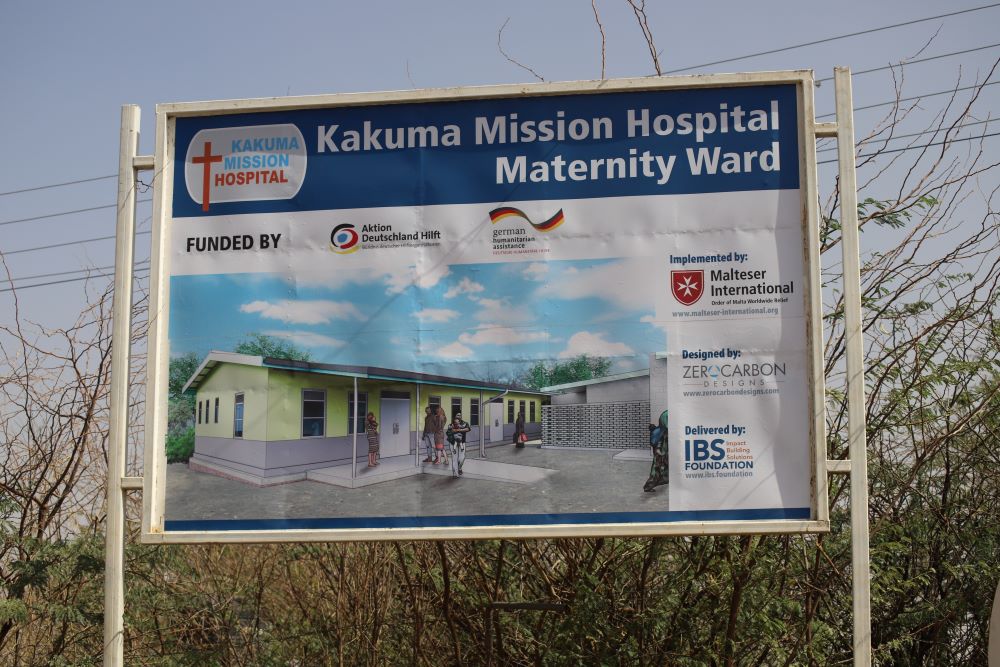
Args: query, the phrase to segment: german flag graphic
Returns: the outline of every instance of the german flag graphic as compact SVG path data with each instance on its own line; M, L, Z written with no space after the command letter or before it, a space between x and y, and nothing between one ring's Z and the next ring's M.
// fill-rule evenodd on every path
M562 208L558 211L550 218L540 223L533 222L524 212L517 208L511 207L500 207L490 211L491 222L495 224L501 220L511 217L516 217L524 219L535 229L542 232L547 232L553 230L564 222L564 214Z

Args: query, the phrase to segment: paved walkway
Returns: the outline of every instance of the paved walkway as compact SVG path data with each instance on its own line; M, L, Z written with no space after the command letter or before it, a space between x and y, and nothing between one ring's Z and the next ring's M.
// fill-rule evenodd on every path
M573 512L660 511L668 509L667 487L659 487L654 494L641 491L649 472L650 460L633 458L638 452L616 457L622 450L594 450L542 449L532 444L522 449L507 445L487 449L487 460L480 460L477 452L469 452L465 470L498 468L495 463L538 469L529 481L499 481L495 478L451 477L442 469L433 474L417 474L355 489L309 480L262 488L208 474L191 471L185 464L169 464L167 472L166 514L167 520L309 518L368 516L407 516Z

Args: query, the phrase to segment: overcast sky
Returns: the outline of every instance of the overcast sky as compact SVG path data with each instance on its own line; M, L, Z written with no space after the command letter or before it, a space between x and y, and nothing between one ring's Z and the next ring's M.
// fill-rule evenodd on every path
M495 84L537 81L535 75L504 58L497 45L501 25L503 50L548 81L592 79L601 77L601 36L589 1L514 0L502 3L456 0L444 2L267 3L263 2L77 3L6 3L0 23L0 87L2 94L0 193L116 173L121 104L142 105L142 152L151 152L155 104L162 102ZM834 3L776 2L648 3L649 23L663 70L682 68L984 5L976 2L849 2ZM992 45L1000 22L1000 6L784 52L692 69L690 73L812 68L820 78L830 76L834 65L848 65L857 73L919 54L921 58ZM0 226L0 245L13 277L59 274L20 281L20 285L77 277L63 272L113 264L113 241L74 242L114 234L114 211L108 208ZM635 17L625 0L596 1L606 39L606 77L648 76L655 70ZM0 197L0 222L114 204L114 178ZM936 92L984 78L1000 51L989 48L908 66L905 71L905 96ZM84 282L71 282L24 290L20 300L28 318L51 324L65 324L85 303ZM886 101L894 97L891 72L881 71L855 77L855 108ZM907 131L921 131L945 97L932 97L906 124ZM998 87L986 88L978 106L978 120L985 120L1000 99ZM859 136L884 116L887 106L857 113ZM832 83L817 90L818 114L832 112ZM833 181L832 164L821 167L821 188L828 193ZM11 299L0 293L0 321L10 322ZM149 235L138 237L137 259L148 258ZM984 140L988 155L1000 154L998 138ZM137 218L148 231L149 204L142 204ZM69 242L65 247L28 252L18 250ZM974 129L994 133L993 124Z

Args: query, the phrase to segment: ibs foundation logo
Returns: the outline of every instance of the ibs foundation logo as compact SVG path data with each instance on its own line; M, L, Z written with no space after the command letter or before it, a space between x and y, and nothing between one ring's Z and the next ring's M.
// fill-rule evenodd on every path
M701 297L704 291L704 270L675 270L671 272L670 284L671 282L671 293L678 302L686 306L690 306L697 302Z
M297 194L304 180L307 164L306 148L303 135L293 123L244 127L209 129L199 131L189 144L185 161L185 180L189 195L206 213L213 203L289 199Z

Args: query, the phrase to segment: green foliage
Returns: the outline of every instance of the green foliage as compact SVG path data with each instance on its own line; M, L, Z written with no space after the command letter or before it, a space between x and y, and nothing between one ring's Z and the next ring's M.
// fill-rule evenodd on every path
M268 335L257 333L251 333L247 339L240 342L234 349L236 353L290 360L309 361L310 357L309 353L290 342Z
M177 433L168 433L166 445L167 463L186 463L194 453L195 439L195 429L193 425Z
M177 398L182 396L182 390L187 381L189 380L197 369L201 362L201 359L196 353L192 352L179 357L175 357L170 360L169 369L168 392L170 398Z
M540 361L533 366L520 377L520 384L531 389L539 389L543 387L594 379L608 375L612 364L611 359L603 357L594 357L584 354L563 362L555 362L550 365Z

